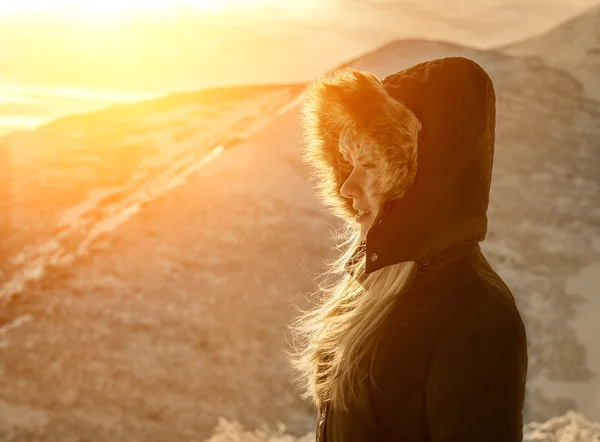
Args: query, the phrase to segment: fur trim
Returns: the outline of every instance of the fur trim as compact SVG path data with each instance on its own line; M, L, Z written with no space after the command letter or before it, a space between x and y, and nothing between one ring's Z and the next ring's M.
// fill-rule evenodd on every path
M306 97L301 110L305 145L302 159L313 167L314 173L311 177L321 200L332 209L334 214L351 223L357 214L352 205L352 200L341 196L340 190L351 171L344 163L340 154L339 143L341 135L362 151L356 153L376 162L380 173L375 192L381 202L401 197L414 180L417 168L417 141L421 123L412 111L388 94L382 83L374 74L347 68L321 76L308 85L306 92Z

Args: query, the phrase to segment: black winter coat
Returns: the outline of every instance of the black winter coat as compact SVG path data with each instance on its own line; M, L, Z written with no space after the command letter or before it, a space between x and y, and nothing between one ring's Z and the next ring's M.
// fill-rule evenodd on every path
M415 183L402 198L385 204L367 235L365 245L368 273L395 263L412 260L419 263L418 274L409 290L401 297L381 330L381 340L373 374L377 387L370 390L370 407L366 410L339 411L326 404L317 411L317 442L343 442L366 441L391 442L522 442L523 411L528 361L526 331L511 291L482 254L480 245L487 233L487 210L491 183L495 133L495 95L491 80L479 65L463 57L449 57L422 63L385 78L383 83L388 93L411 108L423 123L418 149L418 165Z

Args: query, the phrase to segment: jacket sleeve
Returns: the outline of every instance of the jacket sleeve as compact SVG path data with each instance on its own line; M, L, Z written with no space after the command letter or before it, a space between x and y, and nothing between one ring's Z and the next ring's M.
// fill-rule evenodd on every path
M426 384L426 413L432 442L523 442L523 410L528 359L525 328L518 312L498 303L472 309L467 318L461 318L452 327L440 343L433 358Z

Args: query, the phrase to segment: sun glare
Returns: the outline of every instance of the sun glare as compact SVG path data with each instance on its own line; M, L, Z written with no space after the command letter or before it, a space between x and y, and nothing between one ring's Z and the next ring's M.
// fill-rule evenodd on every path
M163 10L175 7L190 7L208 11L216 11L227 8L239 3L234 0L107 0L103 1L93 0L22 0L18 2L0 2L0 14L16 12L49 11L67 9L88 13L93 16L114 16L139 11L152 11ZM260 4L262 0L248 0L248 3Z

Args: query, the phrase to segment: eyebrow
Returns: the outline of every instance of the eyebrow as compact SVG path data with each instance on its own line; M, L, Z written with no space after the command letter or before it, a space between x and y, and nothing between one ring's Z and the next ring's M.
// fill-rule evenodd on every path
M344 159L348 158L346 156L348 152L346 151L348 150L345 142L341 142L341 139L339 143L338 141L338 151Z

